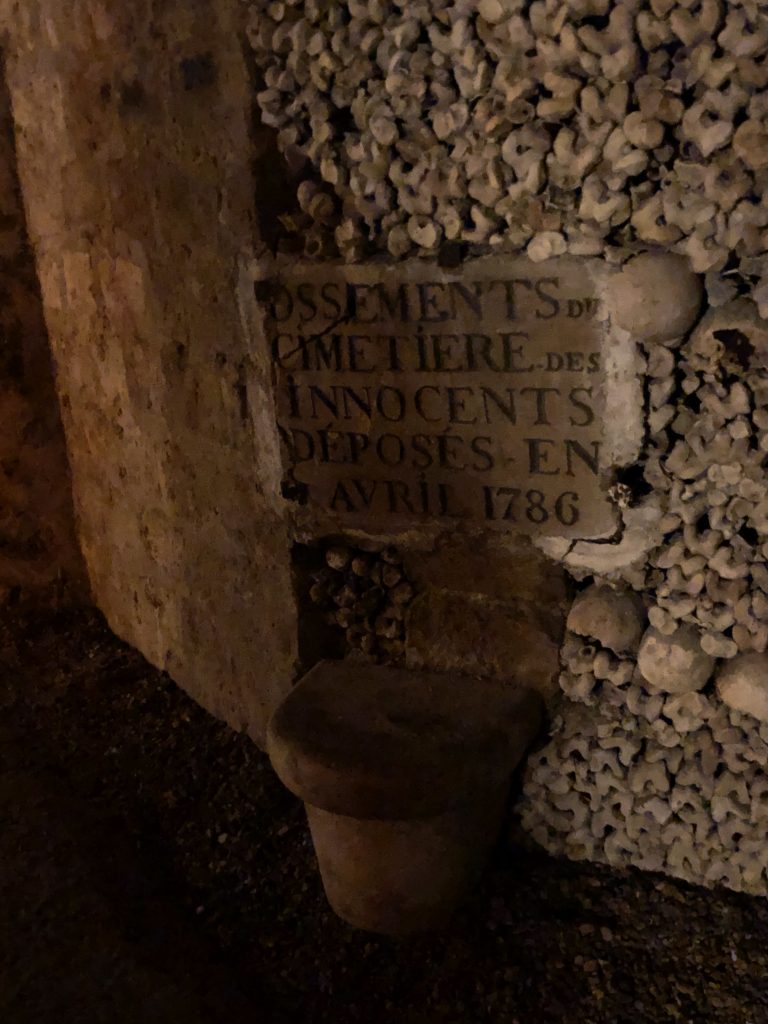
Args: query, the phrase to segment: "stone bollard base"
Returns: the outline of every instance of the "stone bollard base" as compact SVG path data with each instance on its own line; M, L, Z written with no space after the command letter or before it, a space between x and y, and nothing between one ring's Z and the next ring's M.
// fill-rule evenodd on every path
M499 833L512 774L540 727L543 703L537 692L501 683L348 662L323 662L310 671L276 709L268 728L268 751L279 778L305 805L326 893L334 910L347 922L362 929L389 934L401 934L440 927L471 890Z
M401 935L444 927L455 910L468 898L482 871L501 827L508 784L492 800L484 799L428 818L401 820L360 819L332 813L306 804L306 809L326 896L337 915L356 928L384 934Z

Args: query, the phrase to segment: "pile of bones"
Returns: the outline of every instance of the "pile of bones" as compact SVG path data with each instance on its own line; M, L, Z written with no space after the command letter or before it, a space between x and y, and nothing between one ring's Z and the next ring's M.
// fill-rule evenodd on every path
M264 83L257 97L264 122L276 128L278 145L295 174L307 256L354 261L373 253L435 257L447 243L459 243L466 253L523 252L536 261L559 255L601 256L616 265L613 305L645 352L648 434L640 466L660 519L653 542L634 564L585 580L568 618L560 681L563 698L548 742L531 760L519 809L528 831L552 853L664 871L692 881L768 894L768 414L768 309L768 11L757 0L274 0L250 3L248 36ZM669 267L632 254L645 248L669 253ZM671 289L668 303L646 304L658 283ZM700 316L704 281L707 313Z
M301 227L309 253L321 258L338 253L352 262L368 251L431 256L446 242L465 244L470 250L515 249L537 260L566 253L622 259L627 245L657 246L686 255L697 272L707 275L711 304L723 303L741 288L768 311L768 204L768 10L758 0L346 0L256 0L249 5L248 35L263 86L257 97L263 120L277 130L278 144L290 167L307 165L297 195L307 220Z
M768 326L749 299L738 298L699 317L695 311L696 279L681 270L673 278L673 255L660 258L670 280L665 296L673 305L648 303L648 288L659 271L659 258L641 255L628 262L609 287L646 351L649 432L642 464L649 500L658 506L660 517L654 545L631 566L585 582L569 612L559 685L564 695L548 744L531 759L520 809L525 828L552 853L667 872L690 881L768 895L768 430ZM671 309L684 314L687 294L689 323L664 311Z

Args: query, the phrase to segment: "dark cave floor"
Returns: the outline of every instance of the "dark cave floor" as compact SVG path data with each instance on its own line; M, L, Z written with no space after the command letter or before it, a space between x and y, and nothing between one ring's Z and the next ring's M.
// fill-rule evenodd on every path
M357 1022L548 1024L638 1024L675 1021L738 1024L768 1024L768 902L722 891L714 893L637 871L622 873L560 861L528 848L498 855L473 903L441 935L396 941L355 932L334 917L324 902L301 806L278 784L264 755L247 739L215 721L112 634L94 611L30 613L6 610L0 622L0 1019L6 1024L151 1024Z

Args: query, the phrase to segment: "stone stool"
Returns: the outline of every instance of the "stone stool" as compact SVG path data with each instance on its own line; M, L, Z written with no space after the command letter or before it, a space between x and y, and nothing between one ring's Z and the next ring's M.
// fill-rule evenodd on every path
M429 674L347 661L320 662L297 684L274 713L268 728L268 749L275 771L286 786L304 801L326 894L337 915L356 927L382 933L399 934L441 926L467 894L481 872L500 829L513 770L540 727L543 703L536 692L506 684L457 676Z

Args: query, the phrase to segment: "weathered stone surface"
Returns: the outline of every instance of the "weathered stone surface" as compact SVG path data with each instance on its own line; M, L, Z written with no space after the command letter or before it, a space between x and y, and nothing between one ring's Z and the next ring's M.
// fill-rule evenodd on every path
M401 935L444 927L455 909L467 898L479 876L501 826L509 782L493 784L461 806L431 817L402 820L363 819L332 813L309 805L305 806L326 896L335 913L354 927L383 934Z
M557 260L535 265L518 257L486 257L451 271L422 261L384 265L279 264L271 288L270 330L276 379L276 399L288 489L302 502L348 526L392 530L427 521L454 528L459 522L507 532L598 538L616 529L616 517L602 477L603 404L619 372L609 375L605 365L621 346L598 316L597 283L606 266L583 260ZM622 346L634 354L631 340Z
M309 805L358 818L399 819L431 817L464 802L494 780L508 778L539 728L542 701L533 690L450 674L421 673L347 660L319 662L292 690L273 714L268 727L268 752L282 783Z
M731 708L737 711L745 712L764 722L768 722L768 653L747 653L739 656L723 664L719 669L716 677L717 693L721 700Z
M684 625L678 628L670 635L664 635L651 626L644 634L638 654L637 664L640 672L650 688L666 693L677 694L700 690L709 680L715 663L714 659L703 651L698 631L695 627Z
M623 589L614 589L608 586L592 585L576 596L567 619L567 628L577 634L598 640L601 645L617 653L636 653L645 628L646 614L642 600L636 593Z
M79 600L87 594L85 574L75 534L70 475L34 263L28 247L25 219L16 171L16 157L9 98L4 82L0 82L0 315L0 605L9 593L19 600Z
M567 599L568 590L565 572L560 565L545 556L524 537L504 538L503 543L455 534L444 534L432 551L415 551L406 557L409 576L418 587L430 586L455 592L489 597L499 601L520 600L534 602L541 607L562 606Z
M538 609L524 602L506 602L482 600L471 596L429 588L416 597L409 611L406 637L406 662L409 668L446 672L460 672L514 682L535 689L548 701L558 696L559 646L563 633L565 616L550 609Z
M81 541L96 601L114 630L169 673L208 709L262 740L268 714L290 684L296 656L296 616L289 569L289 543L279 495L279 456L268 379L267 349L246 267L253 254L251 151L251 89L239 42L237 5L233 2L168 3L148 14L143 6L34 0L8 18L8 77L18 135L18 160L61 394Z
M598 543L580 540L562 554L562 562L577 578L584 575L597 575L607 578L626 578L633 570L640 569L644 564L650 551L660 542L663 536L660 527L662 514L658 500L653 495L635 507L622 509L622 524L618 530L615 543ZM547 553L546 538L539 545Z
M683 257L668 253L642 253L629 261L607 284L606 300L612 323L642 341L660 341L681 337L693 327L702 304L703 286L701 278L692 272L689 262Z

